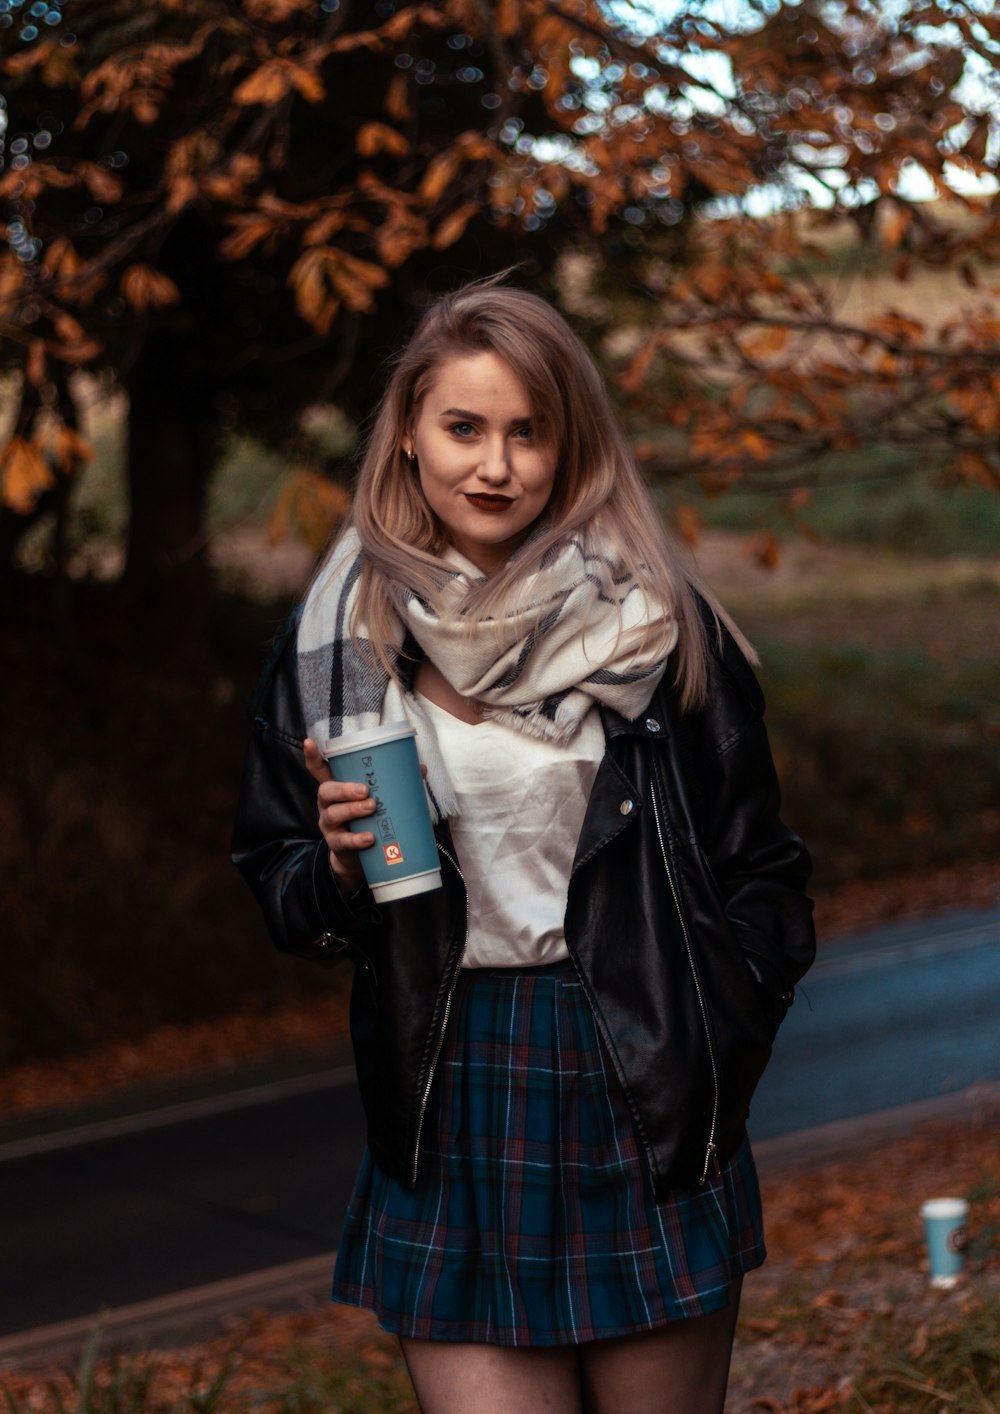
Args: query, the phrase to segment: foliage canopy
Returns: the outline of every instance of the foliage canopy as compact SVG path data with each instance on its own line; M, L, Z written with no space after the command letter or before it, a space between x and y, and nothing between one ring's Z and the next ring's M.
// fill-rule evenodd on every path
M1000 255L993 100L1000 20L986 1L754 0L739 12L695 0L672 7L582 0L448 0L441 4L307 0L99 0L6 0L0 21L0 73L8 131L0 184L8 246L0 255L0 319L5 361L19 372L20 402L0 459L5 516L23 521L66 487L88 452L75 415L74 375L110 371L131 396L132 498L150 502L146 522L177 541L195 532L219 429L242 426L288 445L300 409L332 400L355 412L370 404L378 365L427 291L521 261L521 276L559 293L572 316L599 336L616 324L620 388L642 433L639 451L658 474L696 472L713 486L748 478L801 495L823 453L879 440L948 450L955 474L1000 488L1000 318L984 277ZM846 320L830 290L828 231L844 226L877 245L901 283L923 264L956 281L954 313L938 326L891 306ZM599 253L599 269L576 289L559 262L571 251ZM187 519L159 514L172 495L192 502ZM182 486L171 466L169 456L195 468Z

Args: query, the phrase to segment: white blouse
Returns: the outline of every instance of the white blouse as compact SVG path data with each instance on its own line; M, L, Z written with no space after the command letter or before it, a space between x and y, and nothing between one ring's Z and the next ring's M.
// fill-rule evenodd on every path
M558 746L489 720L467 724L421 695L457 798L460 813L449 821L469 900L468 939L463 967L516 967L552 963L568 957L563 931L570 873L591 789L606 745L598 708L591 708L569 746Z

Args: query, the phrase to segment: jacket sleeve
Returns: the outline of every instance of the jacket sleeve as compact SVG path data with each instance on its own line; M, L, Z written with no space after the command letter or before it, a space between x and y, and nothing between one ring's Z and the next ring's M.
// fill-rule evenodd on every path
M697 784L704 850L735 936L757 981L765 993L777 1028L794 998L795 986L815 957L815 931L812 918L812 901L804 891L813 866L803 841L783 823L780 814L780 791L764 722L764 698L756 678L734 641L727 634L721 651L713 657L708 706L697 714L691 728L702 735L697 756L704 765Z
M260 904L271 938L278 948L330 966L354 950L380 918L367 886L345 899L329 866L328 850L319 830L315 781L305 766L303 754L305 727L297 676L296 641L298 611L284 624L258 682L250 708L251 727L232 839L232 858Z

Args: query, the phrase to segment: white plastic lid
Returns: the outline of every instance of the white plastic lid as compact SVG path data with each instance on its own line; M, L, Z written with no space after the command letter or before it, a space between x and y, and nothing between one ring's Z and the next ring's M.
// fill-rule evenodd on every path
M920 1210L921 1216L925 1218L952 1219L967 1218L969 1211L969 1203L963 1198L947 1197L927 1200L923 1203Z
M402 721L372 727L363 731L327 740L322 749L324 757L328 757L347 753L399 739L416 736L416 730L406 722Z

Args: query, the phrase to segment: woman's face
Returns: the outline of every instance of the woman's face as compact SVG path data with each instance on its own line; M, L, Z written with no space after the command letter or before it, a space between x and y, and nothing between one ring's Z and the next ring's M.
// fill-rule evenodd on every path
M418 477L426 501L447 531L453 545L488 576L498 571L521 542L549 501L555 480L557 452L553 446L539 443L527 391L510 367L491 351L449 359L439 366L419 406L413 427L403 441L404 450L416 452Z

